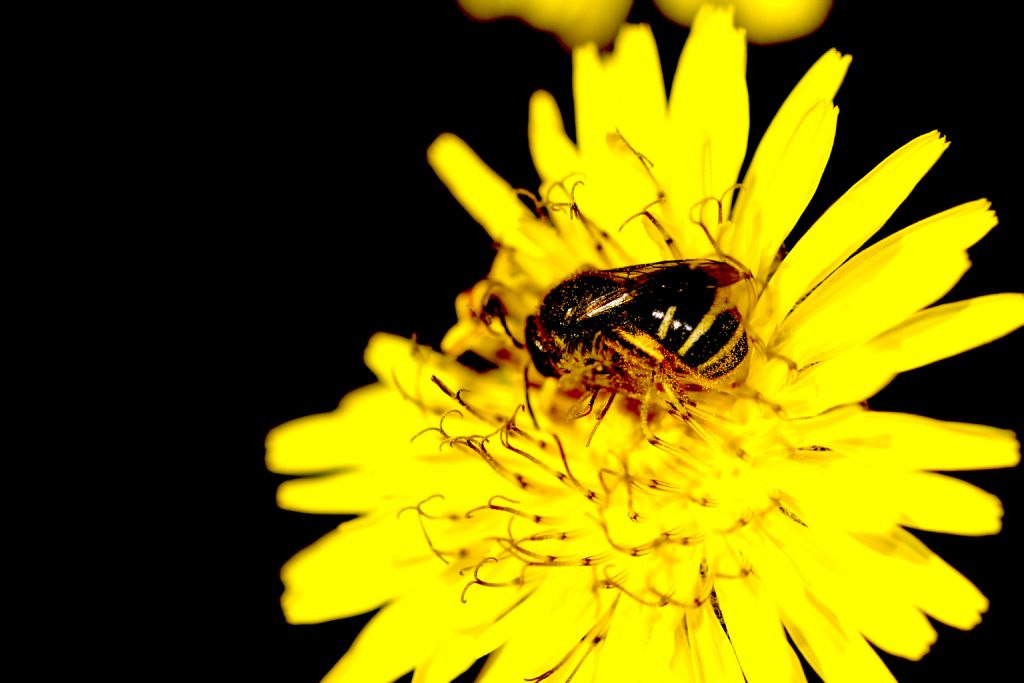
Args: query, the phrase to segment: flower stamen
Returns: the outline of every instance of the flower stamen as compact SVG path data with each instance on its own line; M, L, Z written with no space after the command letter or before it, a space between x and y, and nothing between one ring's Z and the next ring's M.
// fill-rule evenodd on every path
M425 428L416 433L410 438L410 442L414 442L419 437L429 432L436 431L442 438L439 444L439 450L445 446L450 444L456 437L450 436L444 429L444 421L449 415L454 414L458 415L460 419L464 417L461 411L455 409L451 409L444 412L440 417L438 426Z
M460 389L454 392L448 387L444 383L437 375L431 375L431 381L447 396L455 401L473 415L479 419L486 422L497 423L501 421L501 418L493 415L489 416L485 415L470 405L462 398L462 394L466 392L466 389Z
M423 511L423 506L432 500L437 499L444 500L443 494L433 494L413 506L402 507L396 514L399 519L402 514L408 511L413 511L417 512L417 519L429 549L445 564L450 564L449 560L444 556L461 556L465 554L464 550L454 552L450 551L441 551L436 548L431 539L425 524L424 519L438 520L446 519L450 521L457 521L460 517L454 514L442 515L432 515Z
M496 499L503 499L515 504L520 502L501 495L493 495L487 504L470 509L464 515L466 519L472 518L475 513L488 509L498 511L506 512L539 524L547 520L543 515L527 513L512 507L502 505L498 505L493 502Z

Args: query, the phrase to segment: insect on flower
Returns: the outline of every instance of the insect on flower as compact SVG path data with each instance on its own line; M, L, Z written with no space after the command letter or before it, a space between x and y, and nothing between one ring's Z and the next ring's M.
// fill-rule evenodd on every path
M558 379L564 390L582 392L581 400L570 410L570 420L590 414L600 392L608 391L608 399L598 416L595 430L618 393L638 401L643 424L647 424L651 406L661 399L670 412L686 419L693 392L731 390L743 383L749 367L750 340L735 300L734 285L753 282L753 275L744 265L722 252L704 223L695 218L715 250L717 258L677 259L601 270L586 268L561 282L543 297L537 313L527 317L525 325L526 344L533 366L541 375ZM645 217L661 234L668 250L675 256L681 256L663 225L646 209L633 217ZM708 201L716 202L722 221L722 201L710 198L693 207L697 214ZM618 134L637 159L646 159Z
M528 317L526 324L527 345L535 368L544 376L560 378L566 388L583 390L591 406L602 389L647 402L656 390L681 403L685 403L687 392L727 387L743 378L749 343L736 306L727 294L727 289L745 277L736 267L724 262L704 259L666 261L606 270L586 270L563 281L544 297L538 314Z

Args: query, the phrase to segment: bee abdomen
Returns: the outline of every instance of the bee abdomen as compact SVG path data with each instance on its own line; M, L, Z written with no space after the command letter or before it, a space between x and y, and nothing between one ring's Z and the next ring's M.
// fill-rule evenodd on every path
M711 314L714 318L704 333L690 343L689 338L679 349L683 363L692 368L699 368L719 354L720 351L733 344L738 331L742 334L738 314L735 309L728 309ZM703 325L704 320L698 327L698 331Z
M697 368L698 373L703 377L709 380L715 380L729 374L741 364L748 354L748 342L746 332L740 326L737 332L721 350L710 360Z

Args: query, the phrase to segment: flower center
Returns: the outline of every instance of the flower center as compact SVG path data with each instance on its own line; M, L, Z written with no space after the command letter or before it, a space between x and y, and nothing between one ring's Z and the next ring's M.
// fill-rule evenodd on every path
M464 455L475 480L491 488L473 492L488 499L485 503L461 509L435 495L416 508L432 551L466 578L463 600L471 600L476 588L503 589L538 584L551 572L581 572L579 578L598 590L616 591L648 607L697 607L712 599L716 576L743 577L751 570L744 551L744 530L759 515L780 509L769 487L758 479L754 464L741 446L745 437L762 429L767 408L751 397L712 392L697 396L687 418L661 409L647 417L653 442L641 427L637 401L618 401L602 418L588 446L596 415L569 421L564 418L573 399L557 391L539 400L534 417L519 408L489 434L462 432L455 427L472 422L450 413L437 429L445 446ZM485 415L462 395L454 394L463 408Z

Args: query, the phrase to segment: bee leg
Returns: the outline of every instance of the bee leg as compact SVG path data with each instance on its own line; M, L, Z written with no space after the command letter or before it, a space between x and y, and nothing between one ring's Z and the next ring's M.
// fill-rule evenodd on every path
M639 402L639 406L641 433L648 443L666 452L676 456L685 455L677 448L654 433L651 427L651 406L658 398L656 384L653 378L643 398ZM688 413L685 415L677 412L677 407L670 402L670 412L689 423Z
M650 426L650 416L649 401L646 397L639 405L641 431L644 437L650 444L660 448L667 448L668 444L655 434L653 432Z
M582 396L570 407L566 418L571 421L579 419L588 415L591 413L596 402L599 391L596 390Z

